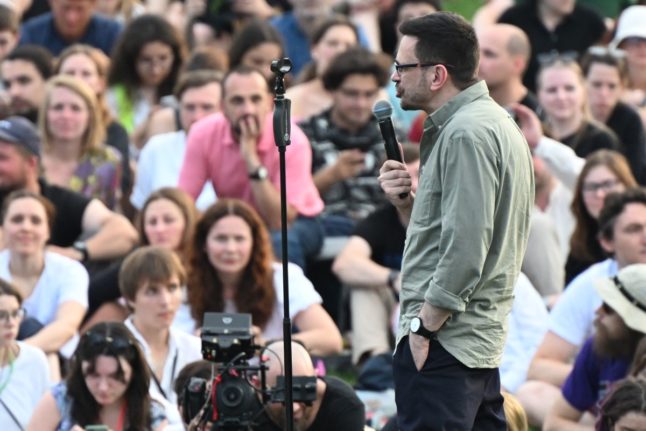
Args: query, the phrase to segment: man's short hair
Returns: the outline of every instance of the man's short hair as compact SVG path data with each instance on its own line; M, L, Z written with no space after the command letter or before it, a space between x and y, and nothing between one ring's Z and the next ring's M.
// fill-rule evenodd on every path
M15 10L8 6L0 3L0 31L9 31L14 33L18 33L20 23L19 18Z
M507 42L506 49L508 53L512 56L519 56L523 57L527 62L531 55L531 45L529 39L526 34L523 30L517 27L506 24L499 24L502 25L508 25L512 27L515 27L517 31L513 31L509 38Z
M265 82L267 91L271 92L270 84L265 78L259 70L253 67L245 65L240 65L228 71L224 76L222 80L222 94L224 99L226 83L230 77L235 74L246 76L256 74L262 78L263 82Z
M214 70L196 70L194 71L186 72L180 76L179 80L175 87L174 92L175 97L180 100L185 91L194 88L198 88L213 83L221 84L224 75L222 72Z
M399 30L403 35L417 38L415 53L420 63L437 63L445 65L456 87L463 90L477 81L476 73L479 62L479 48L475 31L469 22L459 15L448 12L438 12L412 19L401 24Z
M434 8L438 12L443 10L442 8L442 4L441 0L397 0L395 4L394 9L395 14L394 15L395 19L398 19L400 11L403 6L407 4L415 4L422 3L427 4Z
M3 61L12 61L19 60L32 63L44 80L50 79L54 72L54 59L51 53L46 48L36 45L22 45L17 47L6 56Z
M119 272L119 287L122 294L128 301L134 301L137 293L143 286L147 282L167 282L172 276L177 276L181 285L186 284L186 273L180 260L174 252L161 246L146 246L138 248L134 251L125 259Z
M642 204L646 207L646 189L639 187L635 187L619 193L609 193L605 198L603 207L599 215L598 223L599 225L599 234L601 238L608 240L613 240L615 222L628 204L637 203Z
M377 82L379 87L383 87L388 83L389 77L389 71L386 62L380 62L378 56L364 48L360 47L354 47L336 56L329 65L323 75L322 80L324 88L329 91L334 91L341 87L348 76L355 75L372 75Z

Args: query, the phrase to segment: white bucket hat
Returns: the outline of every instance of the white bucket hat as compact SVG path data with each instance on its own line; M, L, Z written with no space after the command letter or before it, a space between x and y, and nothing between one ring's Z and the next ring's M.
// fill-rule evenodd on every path
M636 5L627 8L623 11L618 21L616 33L611 45L616 48L627 38L632 37L638 37L646 39L646 6Z
M626 267L619 271L618 275L612 278L604 278L598 281L596 285L598 291L603 301L611 307L623 320L628 327L639 332L646 334L646 264L634 264Z

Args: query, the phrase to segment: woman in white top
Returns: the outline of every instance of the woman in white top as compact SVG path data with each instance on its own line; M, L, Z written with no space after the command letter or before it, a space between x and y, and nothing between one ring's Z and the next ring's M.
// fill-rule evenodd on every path
M258 335L267 340L282 338L283 302L281 276L281 266L274 263L274 258L267 228L254 209L242 201L233 199L219 199L217 203L208 209L197 224L192 243L192 252L189 267L188 294L193 318L201 325L204 312L250 313ZM297 331L293 337L303 343L313 355L326 355L338 353L342 346L341 336L334 322L321 305L321 299L311 283L295 265L289 265L290 296L289 300L291 317Z
M0 423L5 431L23 430L29 421L35 407L41 397L49 387L49 371L46 358L42 350L22 342L16 341L18 330L24 314L22 306L22 298L16 289L4 280L0 279Z
M151 389L158 392L175 406L178 397L173 388L175 377L187 363L202 359L200 338L182 331L170 327L182 302L182 288L186 280L186 273L177 255L168 248L160 246L144 246L131 253L123 263L119 276L119 286L128 306L132 312L125 323L135 337L139 341L151 371Z
M75 336L87 308L88 273L79 262L56 253L46 251L46 244L50 236L51 223L54 217L54 207L45 197L23 189L10 194L4 201L2 215L2 225L6 249L0 252L0 277L11 282L17 289L24 299L24 307L30 322L37 321L38 330L35 329L25 334L22 330L19 338L51 355L50 364L53 380L58 380L56 373L57 358L55 354L60 351L64 356L70 356L74 348L74 341L70 342ZM24 321L21 329L25 330Z

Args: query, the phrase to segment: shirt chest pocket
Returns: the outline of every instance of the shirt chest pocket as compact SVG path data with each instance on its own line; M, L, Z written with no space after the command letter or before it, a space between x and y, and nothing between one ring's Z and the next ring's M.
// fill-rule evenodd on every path
M419 184L415 198L415 201L412 213L412 223L421 228L427 227L432 220L438 220L441 214L441 210L440 206L441 202L442 192L440 187L439 178L435 178L431 175L421 175Z

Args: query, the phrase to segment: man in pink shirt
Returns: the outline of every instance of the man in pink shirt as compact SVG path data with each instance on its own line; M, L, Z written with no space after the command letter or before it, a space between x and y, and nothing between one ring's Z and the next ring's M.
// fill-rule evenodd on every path
M188 137L186 151L178 185L194 197L198 196L205 182L210 180L218 197L238 198L252 205L259 213L271 231L276 254L280 257L280 195L279 154L273 138L272 112L273 100L267 82L257 70L242 66L228 72L223 81L223 112L211 115L192 126ZM288 242L288 260L304 267L306 258L317 254L322 244L323 232L317 218L323 208L323 203L312 179L311 172L311 148L305 135L296 125L292 124L291 142L286 151Z

